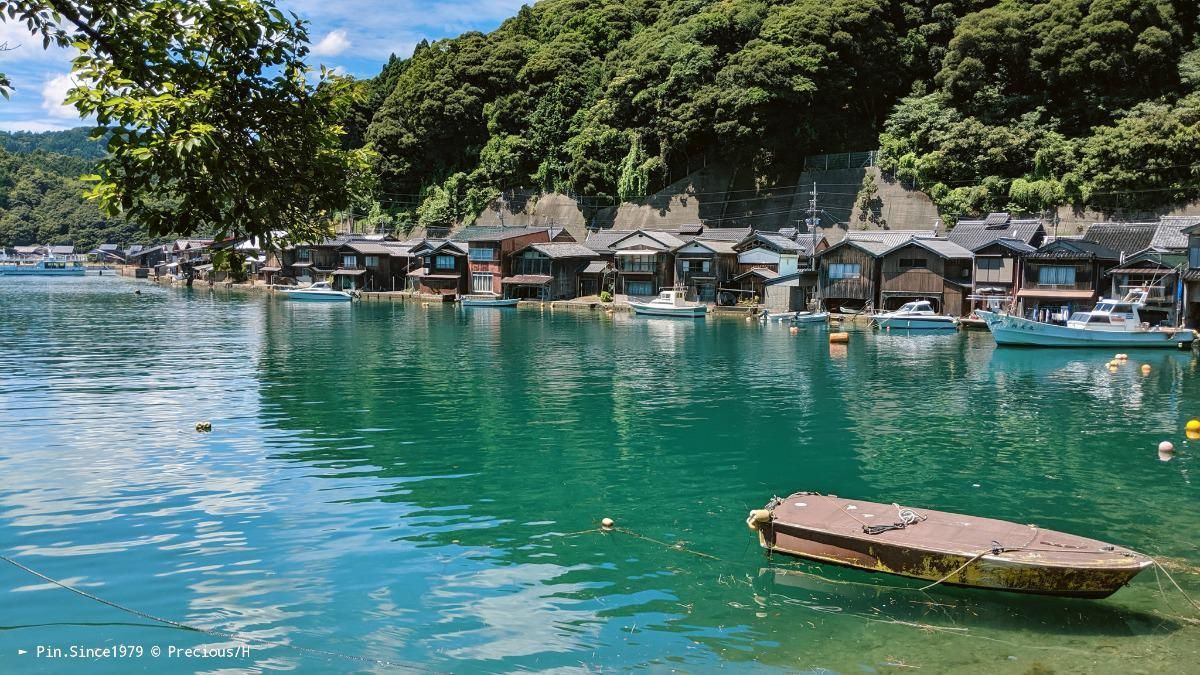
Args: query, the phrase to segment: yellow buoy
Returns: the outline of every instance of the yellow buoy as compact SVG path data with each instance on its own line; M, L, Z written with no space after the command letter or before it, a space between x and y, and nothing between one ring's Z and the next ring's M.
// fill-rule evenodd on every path
M1151 371L1151 366L1148 364L1144 364L1141 366L1141 370L1142 374L1149 374Z
M1200 440L1200 431L1185 431L1185 435L1187 439L1193 441Z
M849 339L849 332L834 332L829 334L829 343L842 344L848 343Z
M1200 419L1192 419L1187 422L1185 427L1186 431L1191 432L1200 432Z
M604 529L611 529L615 526L614 520L608 517L602 518L601 524Z

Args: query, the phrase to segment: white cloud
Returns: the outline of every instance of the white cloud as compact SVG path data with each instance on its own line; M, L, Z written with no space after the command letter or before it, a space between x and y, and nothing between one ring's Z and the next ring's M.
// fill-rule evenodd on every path
M340 54L350 47L352 43L347 36L347 31L343 30L333 30L326 34L312 49L313 54L319 56L335 56Z
M29 131L33 132L54 131L59 131L69 129L79 125L53 123L42 120L35 120L18 119L14 120L4 120L0 121L0 130L7 131Z
M49 79L44 84L42 90L42 107L52 118L67 119L79 119L79 112L72 106L68 106L63 104L69 90L74 87L74 80L70 74L62 74Z

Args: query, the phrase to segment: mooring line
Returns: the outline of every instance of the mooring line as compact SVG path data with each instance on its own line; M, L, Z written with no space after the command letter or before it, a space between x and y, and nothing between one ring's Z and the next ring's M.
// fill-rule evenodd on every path
M45 575L6 556L0 555L0 559L19 569L44 581L88 599L138 617L180 630L208 635L250 644L288 649L311 655L337 658L365 663L409 670L413 672L429 672L425 669L408 664L368 657L300 646L241 635L236 633L200 627L161 617L105 599Z

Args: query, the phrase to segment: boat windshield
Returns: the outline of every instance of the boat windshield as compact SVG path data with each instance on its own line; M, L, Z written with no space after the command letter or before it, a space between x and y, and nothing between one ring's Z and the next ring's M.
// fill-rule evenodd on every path
M328 282L316 282L309 287L312 289L328 289L329 287Z
M1100 303L1096 306L1095 311L1100 312L1112 312L1114 307L1114 303Z
M920 301L914 302L907 303L900 308L899 312L907 312L932 311L932 308L929 302L925 301Z
M1075 312L1069 317L1069 321L1072 322L1086 323L1091 315L1087 312Z

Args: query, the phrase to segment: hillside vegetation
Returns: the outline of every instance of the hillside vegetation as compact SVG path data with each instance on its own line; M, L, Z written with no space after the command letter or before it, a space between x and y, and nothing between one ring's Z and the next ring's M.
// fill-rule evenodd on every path
M882 147L881 168L930 192L947 216L1002 208L1035 211L1067 202L1104 208L1149 206L1195 198L1200 192L1200 58L1196 0L545 0L522 9L492 34L473 33L418 46L411 59L392 59L375 80L362 83L362 103L347 123L347 143L367 143L378 152L379 187L372 219L416 219L427 225L471 220L501 189L522 188L577 194L585 207L599 207L644 195L715 162L752 171L762 187L793 171L806 154Z

